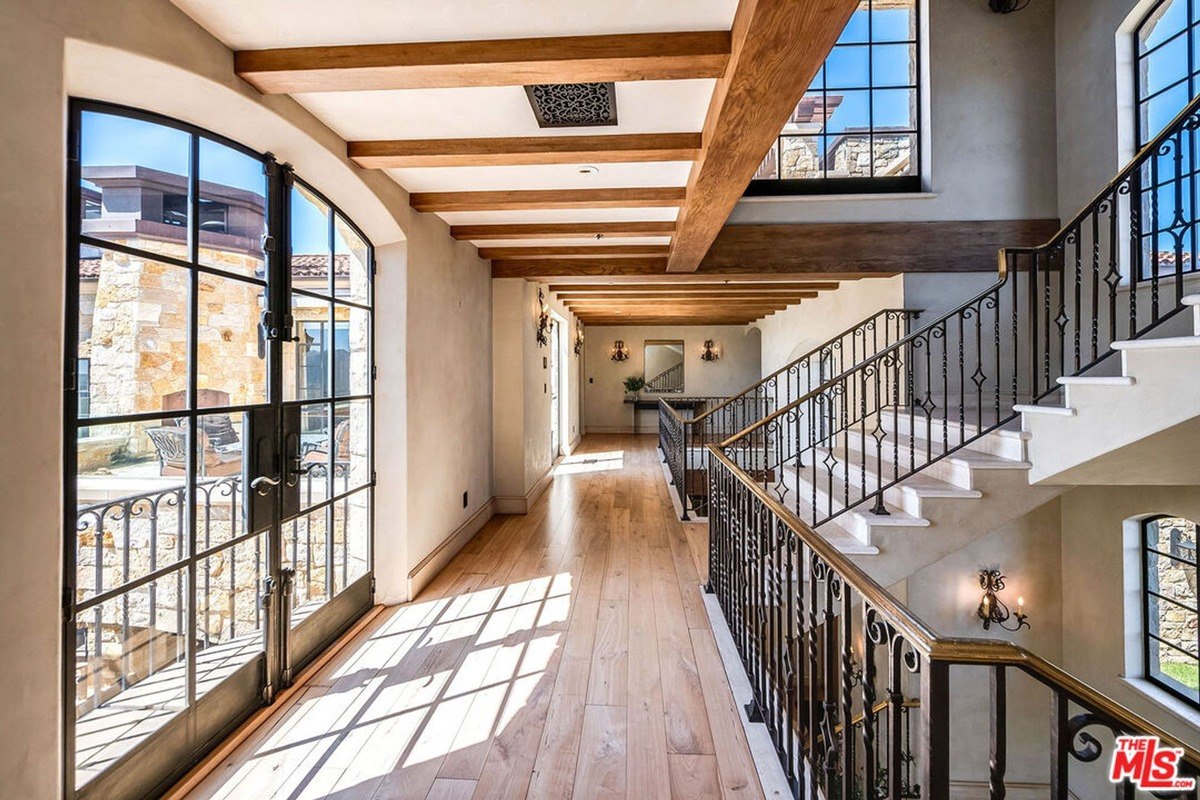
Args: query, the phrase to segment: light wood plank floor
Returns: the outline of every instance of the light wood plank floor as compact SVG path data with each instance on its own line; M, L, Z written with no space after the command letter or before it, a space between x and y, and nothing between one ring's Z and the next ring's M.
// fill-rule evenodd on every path
M763 797L702 602L699 583L706 558L706 527L681 524L673 513L652 436L589 436L558 470L551 486L527 516L498 516L481 531L414 602L385 611L196 789L191 798L351 798L451 800L471 798L759 798Z

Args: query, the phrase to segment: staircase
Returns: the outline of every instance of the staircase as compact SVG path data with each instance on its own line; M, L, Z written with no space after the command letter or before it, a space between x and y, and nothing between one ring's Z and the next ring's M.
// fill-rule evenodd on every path
M905 768L912 763L922 798L957 798L951 780L982 784L991 798L1006 797L1010 676L1019 673L1042 687L1010 705L1028 713L1031 702L1049 702L1037 726L1022 718L1021 741L1040 730L1049 760L1047 795L1065 799L1077 780L1105 786L1113 735L1151 735L1181 751L1180 775L1200 777L1200 752L1029 651L1007 641L942 637L883 587L1052 498L1065 483L1118 473L1146 455L1137 447L1200 433L1200 299L1194 294L1196 207L1187 202L1200 179L1190 167L1194 133L1200 128L1198 97L1083 210L1043 247L1001 250L997 283L957 308L846 368L718 444L709 444L709 587L729 625L753 693L749 716L764 723L795 797L906 796ZM957 733L987 719L986 753L979 737ZM989 680L986 692L961 690L983 672ZM1118 798L1135 796L1129 783L1112 787ZM951 718L967 724L952 734Z
M1193 311L1185 335L1115 341L1112 346L1120 355L1118 375L1089 374L1058 378L1063 390L1061 404L1018 405L1023 429L1030 436L1031 482L1041 484L1098 485L1200 485L1200 465L1195 456L1200 440L1200 295L1189 295L1181 303Z

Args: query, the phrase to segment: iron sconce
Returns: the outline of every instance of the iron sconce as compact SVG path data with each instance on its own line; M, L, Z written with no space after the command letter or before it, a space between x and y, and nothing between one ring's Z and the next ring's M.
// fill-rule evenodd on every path
M709 339L704 341L703 348L700 359L705 362L713 362L719 359L720 355L716 347L714 340Z
M536 327L536 339L539 347L543 347L547 345L549 341L550 319L549 309L545 301L543 290L539 287L538 294L538 304L539 312Z
M584 345L584 333L582 323L577 323L573 347L574 352L577 356L582 353Z
M1024 609L1024 598L1019 596L1015 613L997 595L1005 588L1005 577L999 569L986 569L979 570L979 580L982 596L976 614L982 621L983 628L988 631L992 625L1014 632L1026 627L1030 627ZM1012 626L1008 624L1011 620L1015 620Z
M625 362L629 360L630 356L629 350L625 344L624 340L618 339L614 341L610 359L615 362Z

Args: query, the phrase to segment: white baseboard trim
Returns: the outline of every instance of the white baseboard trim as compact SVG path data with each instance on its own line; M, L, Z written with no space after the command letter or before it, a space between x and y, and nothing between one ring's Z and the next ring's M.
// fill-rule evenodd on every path
M496 514L527 514L529 510L553 480L553 474L554 464L552 464L543 475L524 496L494 496Z
M411 570L408 576L408 598L414 598L429 582L482 528L497 512L496 498L492 498L485 503Z
M582 438L582 434L578 434L566 447L565 452L568 456L577 449L581 442Z

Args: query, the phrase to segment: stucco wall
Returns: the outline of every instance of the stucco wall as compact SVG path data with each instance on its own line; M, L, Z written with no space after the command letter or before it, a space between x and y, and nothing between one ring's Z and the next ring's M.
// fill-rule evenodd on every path
M21 112L0 114L0 156L5 177L0 186L0 333L9 344L0 357L0 449L0 504L6 509L0 540L0 702L12 741L0 754L0 781L4 794L39 800L60 796L60 603L62 531L62 385L65 235L66 102L70 94L145 108L201 125L288 162L359 224L376 246L381 272L377 286L379 398L386 411L378 416L379 498L378 565L381 579L406 574L411 558L451 530L460 511L461 482L477 487L481 501L490 491L488 391L477 397L467 372L487 373L487 268L463 245L452 244L437 218L415 219L403 190L383 174L361 171L346 159L344 143L289 97L262 97L233 74L231 52L170 4L153 0L65 0L56 3L10 2L0 4L0 68L7 77L0 89L0 107ZM411 421L435 409L455 427L456 444L411 450L418 468L411 485L405 438ZM403 502L414 493L429 516L411 550L404 547L408 515ZM408 324L409 299L420 308ZM442 505L453 484L453 509ZM420 380L405 381L410 369ZM406 347L415 351L406 364Z
M728 396L739 392L760 379L761 337L757 329L747 326L603 326L588 328L585 346L584 385L584 428L591 433L629 432L633 427L633 411L624 402L623 379L631 374L643 375L644 344L646 340L682 340L684 344L684 393L666 396ZM639 414L638 428L641 433L657 433L657 412L644 411ZM717 362L704 362L699 359L705 339L714 339L721 356ZM610 357L615 339L623 339L631 357L627 362L613 362ZM653 393L643 393L647 397L655 397Z
M991 14L986 3L957 0L928 0L924 16L928 56L922 63L928 77L924 88L927 195L897 197L875 196L751 199L740 202L729 221L736 223L1051 218L1057 216L1055 176L1055 68L1055 9L1051 2L1033 2L1021 12L1008 15ZM1078 14L1066 18L1072 26L1088 14L1089 0L1077 0Z

